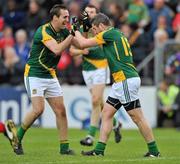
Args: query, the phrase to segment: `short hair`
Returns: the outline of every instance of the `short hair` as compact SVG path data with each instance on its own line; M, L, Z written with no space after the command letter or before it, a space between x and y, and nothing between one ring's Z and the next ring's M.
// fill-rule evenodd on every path
M58 18L60 15L60 10L68 10L66 6L62 4L57 4L53 6L50 11L50 18L52 19L55 14Z
M95 26L99 26L100 22L101 23L107 26L111 26L111 22L108 16L102 13L97 14L92 20L91 23L95 25Z
M89 7L90 8L94 8L96 11L96 13L99 13L99 10L98 9L95 5L89 4L86 6L85 7L85 8Z

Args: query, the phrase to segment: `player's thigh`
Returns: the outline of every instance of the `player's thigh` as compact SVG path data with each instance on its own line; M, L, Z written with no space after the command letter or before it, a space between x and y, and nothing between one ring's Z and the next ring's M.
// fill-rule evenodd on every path
M55 113L59 111L64 111L65 109L64 103L63 96L60 96L56 97L48 97L47 100L49 104Z
M82 71L83 78L85 83L89 90L90 88L91 90L93 83L93 75L94 71Z
M59 82L57 78L53 78L55 79L49 79L48 81L48 85L45 91L45 98L58 97L59 97L63 96L63 92Z
M44 110L45 105L43 104L45 104L44 97L38 96L33 96L35 97L31 97L32 107L32 109L40 113L42 113Z
M26 90L28 95L30 98L35 97L44 97L44 92L48 84L48 83L47 79L40 78L34 77L24 77L24 81Z
M95 85L104 84L108 84L110 81L110 77L108 71L108 69L106 68L101 68L103 69L98 69L90 71L82 71L83 77L87 87L90 89Z
M113 106L107 103L105 103L102 111L102 116L104 119L107 118L112 118L117 111Z
M91 91L92 99L104 100L103 99L103 95L105 87L105 84L95 84L97 85L93 85L92 89L91 87Z
M32 109L39 113L43 112L44 108L44 91L46 87L47 81L41 78L31 77L24 77L25 88L26 88L29 98L30 97L32 104Z
M100 68L102 69L98 69L94 72L93 77L93 83L94 85L101 84L106 84L110 83L110 75L108 69L109 68Z
M140 78L138 77L134 77L136 78L130 78L121 82L117 83L114 83L112 86L111 91L109 95L111 97L117 99L122 103L120 104L125 104L129 102L135 101L135 100L139 99L138 90L139 92L140 84Z
M144 119L144 116L142 111L141 108L135 108L135 109L127 111L128 115L134 120L132 121L136 121L134 122Z

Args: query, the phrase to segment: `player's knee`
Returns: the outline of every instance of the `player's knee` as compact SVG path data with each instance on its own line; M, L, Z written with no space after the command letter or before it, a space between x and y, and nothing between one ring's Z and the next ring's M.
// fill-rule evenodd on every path
M61 106L61 108L57 108L55 111L56 116L59 117L66 117L66 111L64 106Z
M33 109L33 114L34 112L35 117L38 117L43 113L44 109L45 108L36 108L38 109Z
M129 114L129 115L135 124L139 123L138 122L138 117L133 113Z
M143 117L140 117L139 113L131 111L133 112L129 113L129 115L135 124L138 124L143 121Z
M102 117L105 119L111 119L113 117L113 113L109 110L107 110L104 108L102 112Z
M98 96L93 96L92 100L93 106L96 106L102 104L102 101L101 103L102 99L102 98Z

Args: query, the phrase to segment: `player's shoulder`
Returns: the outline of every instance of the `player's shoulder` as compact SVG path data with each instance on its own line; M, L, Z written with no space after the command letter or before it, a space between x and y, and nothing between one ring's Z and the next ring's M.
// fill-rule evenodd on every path
M65 35L69 35L69 30L66 28L64 28L64 30L63 28L61 32Z
M111 35L116 34L117 36L117 33L120 33L119 29L112 27L108 28L108 29L104 31L104 35Z
M122 35L121 34L119 30L120 29L117 29L113 27L110 28L104 31L102 35L104 36L102 37L106 40L110 40L109 41L113 40L118 37Z
M49 32L50 31L48 27L49 26L47 22L46 24L44 24L38 27L35 33L35 35L42 35L42 33L47 32Z
M34 35L34 41L38 41L42 40L45 36L50 35L51 37L53 33L50 27L49 23L45 23L47 24L44 24L38 27Z

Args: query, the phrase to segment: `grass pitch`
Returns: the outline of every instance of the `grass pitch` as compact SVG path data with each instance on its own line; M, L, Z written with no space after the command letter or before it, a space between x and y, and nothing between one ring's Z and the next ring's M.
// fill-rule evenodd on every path
M23 144L25 155L18 156L13 153L10 145L3 135L0 135L0 164L152 164L180 164L180 131L176 131L175 129L154 129L154 132L162 157L158 158L144 158L142 157L145 152L147 152L147 147L143 139L137 130L122 130L123 137L121 142L117 145L114 141L114 137L113 133L112 133L106 148L105 157L85 157L80 154L81 150L90 150L94 147L84 147L79 144L79 140L83 138L86 134L85 130L70 129L69 132L70 140L70 144L71 148L75 150L76 154L75 156L63 156L59 154L59 146L57 130L53 129L31 128L26 134L24 139ZM98 139L99 134L97 134Z

